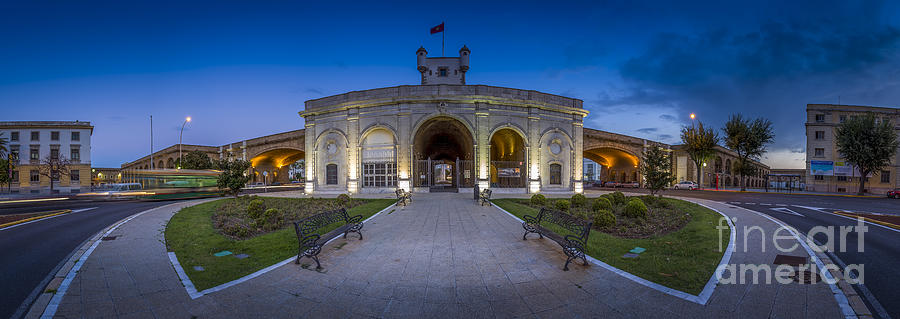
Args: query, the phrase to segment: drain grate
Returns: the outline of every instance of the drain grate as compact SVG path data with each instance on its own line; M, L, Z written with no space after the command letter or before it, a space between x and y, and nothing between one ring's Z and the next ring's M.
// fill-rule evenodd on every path
M805 265L808 264L807 257L799 256L782 255L778 255L777 254L773 263L777 265L781 264L795 266Z
M104 241L109 241L114 240L118 237L116 236L105 236L107 237L102 237L101 240Z

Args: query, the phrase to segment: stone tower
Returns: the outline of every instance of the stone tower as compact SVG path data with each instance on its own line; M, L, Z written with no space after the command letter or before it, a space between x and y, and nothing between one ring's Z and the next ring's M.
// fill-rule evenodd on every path
M427 57L427 51L421 46L417 51L417 68L421 74L421 85L432 84L460 84L465 85L465 74L469 68L469 58L470 50L464 45L459 51L459 57Z

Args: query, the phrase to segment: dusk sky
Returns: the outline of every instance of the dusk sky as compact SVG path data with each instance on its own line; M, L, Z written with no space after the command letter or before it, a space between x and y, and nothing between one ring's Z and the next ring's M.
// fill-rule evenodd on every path
M868 1L808 1L689 2L673 1L508 2L493 4L457 1L389 3L327 1L217 1L205 3L114 1L3 1L0 12L0 120L89 120L95 127L92 139L92 164L96 167L114 167L149 154L149 116L153 115L156 150L177 143L183 117L193 116L184 133L185 144L218 145L304 127L300 116L304 101L349 91L419 83L414 51L423 45L432 57L441 55L441 35L429 35L430 27L446 21L446 55L455 57L463 43L471 49L471 67L466 83L536 90L581 99L591 114L584 120L587 127L677 144L680 126L690 124L689 113L718 130L731 113L768 118L775 123L776 141L763 161L775 168L803 168L805 158L804 111L807 103L838 103L900 107L900 5L896 2Z

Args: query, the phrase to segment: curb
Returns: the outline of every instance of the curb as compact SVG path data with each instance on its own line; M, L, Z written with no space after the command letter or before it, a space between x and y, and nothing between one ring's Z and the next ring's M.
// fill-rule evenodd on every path
M2 224L0 224L0 229L3 229L12 226L33 221L56 216L69 213L73 211L70 209L64 209L66 210L61 210L54 213L32 217L20 220Z
M820 196L844 197L861 198L882 198L885 196L869 195L863 195L841 194L815 193L799 193L777 192L750 191L728 190L698 189L701 191L714 192L721 192L744 193L769 194L794 195Z

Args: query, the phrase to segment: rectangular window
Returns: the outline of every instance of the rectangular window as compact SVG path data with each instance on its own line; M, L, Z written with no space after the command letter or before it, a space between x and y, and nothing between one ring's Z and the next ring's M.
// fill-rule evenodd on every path
M396 173L396 164L393 162L379 162L375 163L363 163L363 187L395 187L397 182Z
M825 115L823 114L816 114L815 117L815 119L817 123L821 123L825 121Z
M35 147L32 147L30 150L30 155L29 159L32 161L37 161L40 159L39 156L39 148Z
M80 132L71 132L71 141L80 141Z
M338 183L338 175L337 177L338 172L337 165L335 164L329 164L327 165L326 166L326 184L329 185L337 185Z
M440 77L444 77L448 76L448 69L446 68L439 68L439 75Z
M837 176L837 181L841 181L843 182L847 181L847 176Z
M19 141L19 132L11 132L10 135L10 141Z
M70 179L70 181L80 181L80 177L79 170L71 170L69 175Z
M75 161L80 161L80 149L78 148L71 148L70 155L70 160Z
M14 163L18 162L20 151L20 146L18 145L11 145L10 148L10 157Z
M57 148L52 148L50 154L51 159L55 159L54 160L59 158L59 149Z
M51 140L53 141L57 141L59 140L60 132L56 131L52 131L51 134Z
M40 133L36 131L32 131L31 134L31 141L39 141L39 137Z
M19 171L17 170L13 170L12 173L11 178L11 182L15 184L19 183Z
M815 134L815 139L818 140L823 140L824 138L825 132L823 131L816 131Z
M882 170L880 174L881 178L881 183L890 183L890 171Z
M820 181L824 180L824 176L822 175L816 175L815 174L814 179Z
M40 174L38 170L30 170L30 182L40 182Z
M846 115L840 115L839 117L839 121L840 123L844 123L846 121L847 117Z
M819 157L824 157L824 148L815 148L814 152L814 156Z
M561 165L559 164L551 164L549 167L550 180L550 184L557 185L561 185Z

